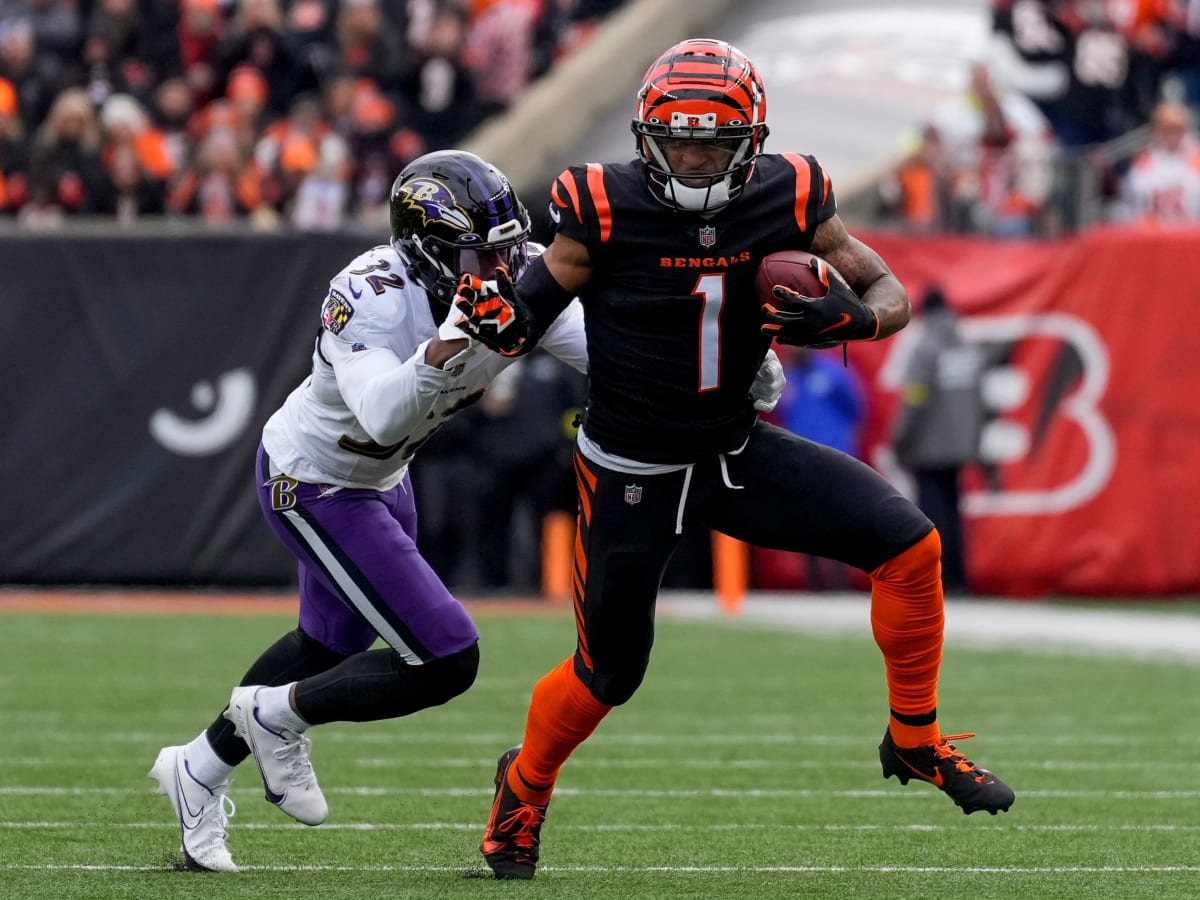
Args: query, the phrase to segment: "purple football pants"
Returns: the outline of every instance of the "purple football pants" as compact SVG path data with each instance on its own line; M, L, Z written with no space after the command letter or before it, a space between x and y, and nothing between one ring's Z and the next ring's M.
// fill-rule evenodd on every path
M478 633L464 606L453 596L418 551L415 543L417 516L408 473L401 484L388 491L341 488L299 482L284 475L270 476L270 459L260 444L256 462L258 499L266 519L274 533L299 560L300 628L309 636L336 651L347 655L368 649L380 636L411 666L462 651L478 640Z

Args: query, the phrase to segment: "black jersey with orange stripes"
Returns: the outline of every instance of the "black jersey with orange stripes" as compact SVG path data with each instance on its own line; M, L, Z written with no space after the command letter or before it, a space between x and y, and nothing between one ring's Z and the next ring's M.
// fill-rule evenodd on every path
M761 155L740 197L712 216L673 210L651 195L643 163L572 165L552 184L550 214L558 232L587 245L593 277L580 293L587 331L590 389L582 426L589 437L608 453L649 463L685 463L742 446L757 417L748 392L771 341L761 333L761 308L753 284L762 257L783 249L808 249L817 224L835 214L836 205L828 177L813 157L794 154Z

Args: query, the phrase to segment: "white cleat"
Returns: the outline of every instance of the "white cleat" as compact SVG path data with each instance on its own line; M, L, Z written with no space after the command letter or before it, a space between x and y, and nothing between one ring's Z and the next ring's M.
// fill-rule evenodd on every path
M234 689L225 716L235 727L236 734L244 740L258 765L263 781L267 800L301 823L314 826L322 823L328 816L328 805L318 784L310 759L311 740L307 736L285 728L278 729L264 724L260 717L256 697L259 686L242 686Z
M237 872L238 868L232 858L226 843L228 818L234 815L235 805L227 793L229 781L213 786L204 785L192 775L186 759L183 746L170 746L161 750L147 777L158 782L157 793L165 795L170 799L181 827L182 850L187 868L217 872Z

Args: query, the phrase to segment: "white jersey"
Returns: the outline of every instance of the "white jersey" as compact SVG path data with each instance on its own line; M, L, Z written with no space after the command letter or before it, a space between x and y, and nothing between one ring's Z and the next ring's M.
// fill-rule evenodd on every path
M1200 221L1200 146L1194 140L1186 140L1174 153L1156 145L1146 149L1134 158L1124 186L1128 217L1140 220L1175 223Z
M278 471L302 482L387 491L401 481L415 452L451 415L478 399L495 376L516 361L480 348L450 371L424 364L426 346L438 329L424 290L407 276L404 263L390 245L380 245L360 255L333 278L322 308L322 329L314 350L312 374L288 396L281 408L268 419L263 432L263 446ZM538 345L568 365L586 373L587 359L582 308L575 299L544 333ZM531 254L542 250L530 244Z

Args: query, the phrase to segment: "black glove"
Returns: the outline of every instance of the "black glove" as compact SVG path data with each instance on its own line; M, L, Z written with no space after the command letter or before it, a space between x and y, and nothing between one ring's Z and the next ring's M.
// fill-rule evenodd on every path
M779 304L768 302L762 305L764 323L760 330L783 344L819 348L836 346L846 341L873 340L879 336L879 321L876 315L838 275L830 276L828 268L815 260L813 267L827 287L827 293L819 298L808 297L781 285L775 285L772 291Z
M452 305L463 315L454 325L491 350L507 357L520 356L532 350L537 340L536 324L526 305L520 299L505 269L496 269L495 282L485 282L476 276L468 274L461 277Z

